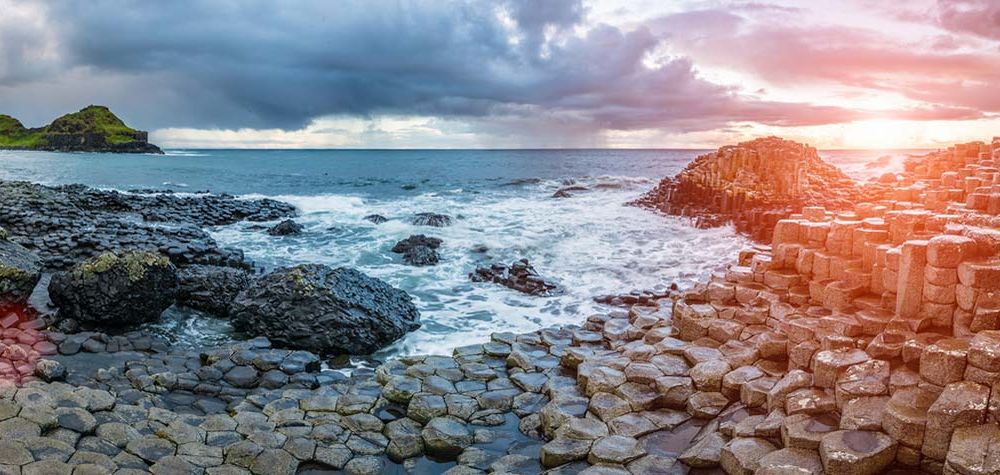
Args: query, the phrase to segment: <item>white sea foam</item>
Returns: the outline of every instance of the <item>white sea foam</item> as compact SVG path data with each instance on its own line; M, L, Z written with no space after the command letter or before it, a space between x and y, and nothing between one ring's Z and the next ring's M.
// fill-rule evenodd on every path
M648 187L647 181L616 180L604 177L586 180L588 185L603 183L616 184L562 199L550 198L552 191L566 183L537 183L509 192L487 193L442 192L389 200L369 200L345 195L273 196L296 205L302 214L297 220L307 228L303 237L271 238L242 225L218 230L215 237L223 243L243 248L249 257L270 266L312 262L355 267L410 292L422 313L423 326L386 351L407 354L444 353L457 346L486 341L493 331L524 332L556 324L578 324L600 308L591 300L595 296L662 287L674 282L689 284L728 262L747 243L728 228L696 230L682 220L623 205ZM558 283L564 292L552 297L530 297L494 284L469 282L468 275L476 266L496 262L508 263L523 257L529 259L541 275ZM418 232L444 239L440 265L420 268L405 265L390 250L395 242ZM407 219L419 212L446 213L456 218L450 227L438 228L410 225ZM388 222L377 226L362 219L373 212L391 218ZM473 251L484 246L489 250L484 254Z

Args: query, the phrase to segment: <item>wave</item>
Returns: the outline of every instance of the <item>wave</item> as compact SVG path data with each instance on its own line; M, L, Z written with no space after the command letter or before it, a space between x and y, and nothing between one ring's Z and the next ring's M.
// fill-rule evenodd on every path
M202 157L211 156L211 154L203 152L196 151L182 150L163 150L163 156L172 157L170 156L183 157Z
M295 219L307 229L302 236L285 239L262 237L259 230L239 225L216 230L214 236L220 243L243 248L248 256L267 267L311 262L356 268L410 292L422 313L424 326L386 351L395 354L437 353L475 341L486 341L492 331L529 331L555 324L577 324L601 308L591 299L595 296L690 283L729 261L729 257L747 243L731 229L696 230L679 219L661 216L622 204L636 197L641 180L594 177L573 179L596 190L558 201L544 187L564 186L558 181L532 185L536 189L474 193L431 193L383 199L366 199L346 194L326 194L307 196L267 196L294 204L302 213ZM526 257L543 276L560 284L564 292L552 297L530 297L493 284L471 283L467 275L478 266L496 262L508 263ZM397 241L415 233L443 238L442 261L438 266L418 268L404 265L390 250ZM411 225L408 219L418 212L445 213L455 218L451 227L438 228ZM390 219L377 226L362 218L375 212ZM621 187L597 188L598 183L630 183ZM259 198L263 195L247 195L243 198Z

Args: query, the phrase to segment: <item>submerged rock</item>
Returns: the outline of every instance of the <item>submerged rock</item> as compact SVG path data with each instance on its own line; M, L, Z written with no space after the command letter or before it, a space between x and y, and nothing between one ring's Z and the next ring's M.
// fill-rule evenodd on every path
M26 302L40 278L41 264L40 260L27 249L7 239L7 231L0 227L0 305L9 304L20 304Z
M555 290L557 286L544 280L535 270L526 258L509 265L495 264L488 268L484 267L477 268L475 272L470 274L470 279L475 282L494 282L526 294L535 295L547 295Z
M377 214L371 214L362 218L374 224L381 224L387 222L388 220L387 218L381 215Z
M88 260L67 271L54 275L48 287L50 297L59 310L60 318L71 318L80 322L111 326L129 325L156 320L164 310L174 303L178 287L176 270L167 257L157 253L140 251L129 251L121 254L109 252Z
M291 219L287 219L274 226L267 231L268 234L274 236L282 236L297 235L303 233L304 227Z
M447 215L434 213L426 213L417 213L410 221L412 225L439 227L445 227L451 225L452 221L451 217Z
M229 267L202 265L190 265L178 270L179 289L176 303L220 317L228 317L231 304L238 294L249 286L253 276L245 270Z
M407 293L349 267L333 269L324 265L309 264L278 269L256 280L234 300L231 311L232 324L238 331L267 337L278 346L303 349L322 354L342 353L357 354L369 354L385 346L420 326L419 313Z
M391 252L403 254L403 260L411 265L418 266L425 266L437 264L441 258L436 250L441 246L442 240L438 238L428 237L422 234L417 235L413 235L396 243Z

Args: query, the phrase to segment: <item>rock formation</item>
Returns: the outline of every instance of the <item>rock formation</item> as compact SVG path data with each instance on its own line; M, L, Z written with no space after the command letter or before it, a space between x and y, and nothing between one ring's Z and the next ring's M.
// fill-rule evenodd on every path
M470 279L474 282L493 282L529 295L548 295L557 289L557 285L549 282L542 278L526 259L522 259L508 266L501 264L494 264L489 267L480 267L470 274Z
M354 269L343 268L333 269L320 265L310 264L276 270L257 279L234 300L231 310L231 316L234 326L238 331L257 336L265 336L279 346L307 350L321 354L369 354L395 341L406 333L419 328L419 313L406 292L392 287L380 280L369 277Z
M120 254L109 252L86 261L65 272L54 275L48 287L50 297L59 310L59 318L72 319L81 323L112 327L133 325L158 319L162 312L174 303L178 286L176 269L165 256L153 252L129 251Z
M268 234L274 236L284 236L297 235L302 233L304 229L303 226L290 219L286 219L266 231Z
M77 112L62 116L45 127L33 129L26 128L17 120L10 116L0 115L0 149L57 151L62 152L150 153L155 154L163 153L158 147L148 142L148 133L130 128L106 107L91 105Z
M440 259L437 249L441 246L442 240L438 238L428 237L422 234L418 235L412 235L407 238L396 243L392 249L392 252L402 254L405 262L411 265L418 266L436 265Z
M37 284L41 276L41 263L37 257L25 248L9 240L9 233L0 227L0 310L9 305L23 304L28 298Z
M699 156L675 177L662 180L656 188L638 200L633 204L656 209L667 214L694 218L698 227L710 227L732 223L740 230L760 240L766 240L772 226L778 219L809 205L823 205L832 209L842 209L850 206L859 198L860 191L854 181L834 167L821 160L813 147L774 137L768 137L721 148L714 152Z
M232 303L239 294L250 285L253 277L250 273L242 269L230 267L199 265L190 265L178 269L178 277L179 287L177 297L178 304L224 318L229 316Z

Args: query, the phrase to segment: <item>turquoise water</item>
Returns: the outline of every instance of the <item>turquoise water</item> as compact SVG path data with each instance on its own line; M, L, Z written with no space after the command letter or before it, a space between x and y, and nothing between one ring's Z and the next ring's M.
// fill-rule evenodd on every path
M112 189L153 188L187 192L207 190L250 197L274 197L297 205L307 233L296 237L273 238L245 223L210 230L221 243L242 248L265 268L308 262L355 267L410 292L422 312L423 327L388 349L386 353L446 353L456 346L485 341L492 331L528 331L556 324L579 323L588 315L601 310L591 299L597 295L690 284L728 263L747 242L729 229L697 230L681 220L622 205L652 188L661 177L675 174L702 150L508 150L388 151L374 150L306 151L198 150L169 152L164 156L0 152L0 177L53 184L78 183ZM551 298L526 296L496 285L470 282L467 275L478 265L511 261L527 257L543 276L558 283L564 292ZM444 239L440 265L420 268L405 265L390 250L395 242L417 232ZM899 165L900 152L823 152L824 156L857 177L872 176ZM455 217L453 225L443 228L413 226L406 219L418 212L444 213ZM570 198L552 198L553 192L570 184L587 188ZM375 212L391 219L377 226L362 218ZM891 157L878 167L867 166L883 154Z

